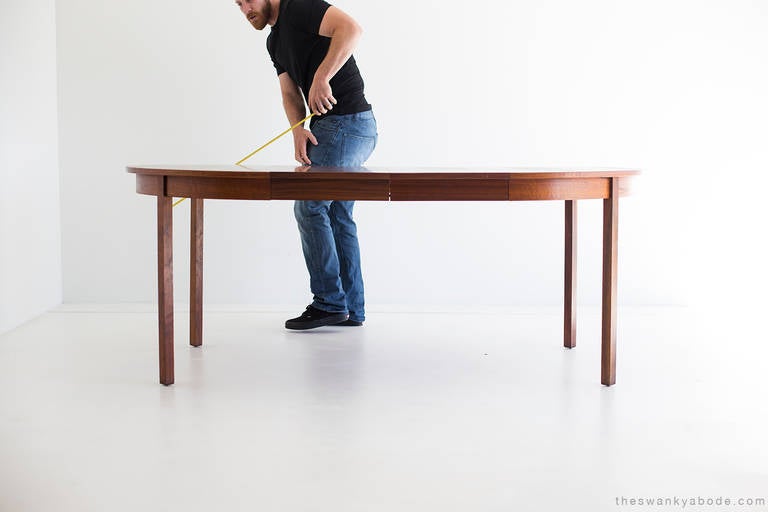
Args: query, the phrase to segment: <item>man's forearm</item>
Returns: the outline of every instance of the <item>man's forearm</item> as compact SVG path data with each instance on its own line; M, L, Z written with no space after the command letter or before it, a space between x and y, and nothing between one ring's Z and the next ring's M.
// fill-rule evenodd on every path
M315 75L315 79L320 79L328 82L337 73L350 57L360 38L362 33L361 28L355 24L349 24L335 30L331 38L331 42L326 56L319 66Z
M308 104L311 111L317 114L322 115L330 111L337 102L329 82L349 59L362 33L360 26L350 17L338 8L332 6L327 9L319 28L320 35L331 39L328 50L325 57L315 72L308 95Z
M292 126L299 122L306 117L306 110L303 97L299 94L283 95L283 106L287 117L291 126Z

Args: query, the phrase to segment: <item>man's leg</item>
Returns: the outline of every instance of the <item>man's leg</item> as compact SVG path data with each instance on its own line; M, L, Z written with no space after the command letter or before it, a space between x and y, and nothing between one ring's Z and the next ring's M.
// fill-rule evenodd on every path
M306 265L310 276L310 288L313 294L313 307L322 311L334 313L347 313L346 298L340 277L340 270L339 259L329 216L330 201L295 201L294 211L300 232L302 247Z
M300 325L329 325L331 320L323 318L310 308L316 308L322 312L345 314L349 311L354 311L353 323L358 325L365 319L362 277L360 269L360 256L355 224L352 218L353 201L335 203L330 201L296 201L295 213L299 226L305 259L310 275L310 285L314 299L308 311L298 319L289 320L286 326L293 329ZM343 116L318 117L311 128L318 141L318 145L308 145L308 155L314 166L356 167L362 165L376 146L376 123L371 111Z
M339 263L341 283L346 294L346 301L349 312L349 321L362 323L365 319L364 302L364 290L360 259L360 252L357 234L357 228L352 216L354 201L333 201L330 206L330 219L336 247Z
M356 225L353 219L353 211L354 201L334 201L330 207L330 219L340 264L340 277L345 292L351 325L359 325L365 320L364 299L364 290ZM373 152L377 141L377 131L375 118L371 111L340 117L337 145L338 151L330 152L326 155L327 165L335 165L345 167L357 167L363 165Z

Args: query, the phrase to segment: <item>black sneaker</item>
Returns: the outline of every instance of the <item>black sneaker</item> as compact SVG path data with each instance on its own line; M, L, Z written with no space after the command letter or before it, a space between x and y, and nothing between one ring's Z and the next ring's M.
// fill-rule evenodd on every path
M348 319L344 321L334 325L343 326L362 326L363 322L351 320L352 319Z
M320 310L309 305L301 316L287 320L285 324L285 328L293 330L302 330L311 329L323 326L332 325L336 325L348 319L348 313L331 313Z

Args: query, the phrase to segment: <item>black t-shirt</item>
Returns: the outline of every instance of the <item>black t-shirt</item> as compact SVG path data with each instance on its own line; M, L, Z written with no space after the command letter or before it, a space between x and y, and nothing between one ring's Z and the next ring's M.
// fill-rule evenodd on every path
M330 39L319 35L320 24L330 4L322 0L281 0L278 18L267 39L267 48L278 75L287 72L291 78L300 88L305 98L307 98L316 71L327 54L330 44ZM366 100L364 94L364 84L354 58L350 56L348 60L330 81L330 85L337 103L327 115L339 115L356 113L371 110L371 106Z

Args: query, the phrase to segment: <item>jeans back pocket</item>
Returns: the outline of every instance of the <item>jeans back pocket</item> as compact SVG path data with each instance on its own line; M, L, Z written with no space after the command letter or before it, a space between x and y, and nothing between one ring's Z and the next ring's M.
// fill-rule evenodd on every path
M355 167L363 165L366 160L370 157L376 145L376 136L366 136L344 133L342 134L341 155L341 159L340 166L349 167Z

